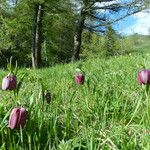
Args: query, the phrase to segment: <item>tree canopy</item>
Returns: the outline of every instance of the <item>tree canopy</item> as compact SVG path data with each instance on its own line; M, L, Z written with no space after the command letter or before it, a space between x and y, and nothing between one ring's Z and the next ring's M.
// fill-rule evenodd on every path
M128 16L143 10L149 7L149 3L148 0L119 1L117 0L60 0L50 0L52 1L44 0L4 0L0 2L0 57L1 61L0 65L2 66L7 63L7 61L12 55L16 61L17 60L19 65L26 66L40 67L45 65L50 66L56 63L68 62L72 60L76 60L80 59L80 56L82 44L82 40L86 39L88 37L82 36L83 30L90 34L95 33L101 37L100 33L105 33L108 26ZM85 45L89 43L84 42ZM86 45L82 47L87 47Z

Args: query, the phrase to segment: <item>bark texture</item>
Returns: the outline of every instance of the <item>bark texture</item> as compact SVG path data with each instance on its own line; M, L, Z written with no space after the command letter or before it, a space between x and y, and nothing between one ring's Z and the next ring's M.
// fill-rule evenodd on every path
M81 12L81 15L79 19L78 20L75 33L74 38L74 45L73 52L72 61L75 61L80 59L80 52L82 40L82 33L84 28L85 18L86 20L85 15L85 13L83 12Z
M34 12L35 12L34 16L33 31L33 36L32 51L32 66L33 68L37 68L41 66L42 63L41 58L41 51L43 40L43 34L42 30L43 26L42 24L44 12L44 5L40 4L35 4L35 8Z

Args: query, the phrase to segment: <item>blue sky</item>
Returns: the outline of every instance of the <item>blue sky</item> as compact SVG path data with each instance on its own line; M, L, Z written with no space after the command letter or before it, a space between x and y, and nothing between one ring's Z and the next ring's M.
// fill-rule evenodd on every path
M141 12L138 13L131 16L127 17L124 19L118 22L113 25L114 28L118 33L126 35L130 35L136 33L144 35L148 35L150 34L150 9L146 10L147 11L149 11L149 13L145 12L145 11ZM100 7L103 6L114 4L119 2L122 1L124 3L132 1L130 0L114 0L110 2L106 2L98 3L100 2L95 3L95 5ZM118 16L124 16L127 12L129 10L123 10L118 13L116 14L111 14L110 17L112 20L118 18L120 17ZM97 12L102 13L107 13L107 12L102 10L98 10Z
M128 17L116 23L115 22L114 29L120 33L126 34L125 33L126 31L131 30L132 30L133 24L137 23L136 22L136 19L134 17L130 16L131 17Z
M141 12L139 13L138 13L132 16L126 18L116 23L115 22L114 29L118 32L122 34L127 35L128 35L136 33L144 35L149 35L150 33L149 34L150 30L150 13L145 12Z

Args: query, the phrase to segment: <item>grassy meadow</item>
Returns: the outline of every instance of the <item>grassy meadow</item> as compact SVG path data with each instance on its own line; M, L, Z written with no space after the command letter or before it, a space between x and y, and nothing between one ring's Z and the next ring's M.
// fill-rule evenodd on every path
M150 96L145 93L145 87L138 84L137 81L137 74L140 69L144 68L150 68L150 52L145 48L144 52L134 52L124 56L119 56L106 59L99 58L62 65L56 65L55 67L36 70L27 69L19 69L17 77L18 83L22 76L26 73L20 89L18 95L14 95L14 91L4 91L0 90L0 149L3 150L82 150L134 150L150 150L150 144L149 140L150 136ZM17 130L11 130L8 126L8 122L10 113L13 107L22 106L28 110L28 119L26 124L23 129ZM85 73L85 81L84 85L78 85L74 83L74 78L75 70L79 65ZM43 89L48 89L52 95L52 99L49 105L44 99L42 95ZM8 71L1 70L0 76L0 80L7 75Z

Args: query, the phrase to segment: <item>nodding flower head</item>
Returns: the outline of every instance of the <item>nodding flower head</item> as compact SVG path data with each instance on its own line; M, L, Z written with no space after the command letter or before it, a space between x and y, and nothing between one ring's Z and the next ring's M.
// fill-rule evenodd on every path
M2 83L2 90L15 90L17 85L17 80L15 75L14 77L14 75L10 73L11 74L9 74L5 77L3 78Z
M147 69L143 69L145 70L142 70L138 73L138 77L137 78L139 83L142 84L150 84L150 70Z
M78 84L84 84L85 77L84 76L82 73L77 73L75 76L75 83Z
M84 84L85 78L84 74L82 73L81 69L77 68L74 70L76 71L75 78L75 83L78 84Z
M44 94L46 100L48 104L51 102L51 94L47 89Z
M19 108L14 108L11 112L9 120L9 127L12 129L20 129L18 128L22 127L22 129L25 124L27 119L27 112L25 108L21 107Z

